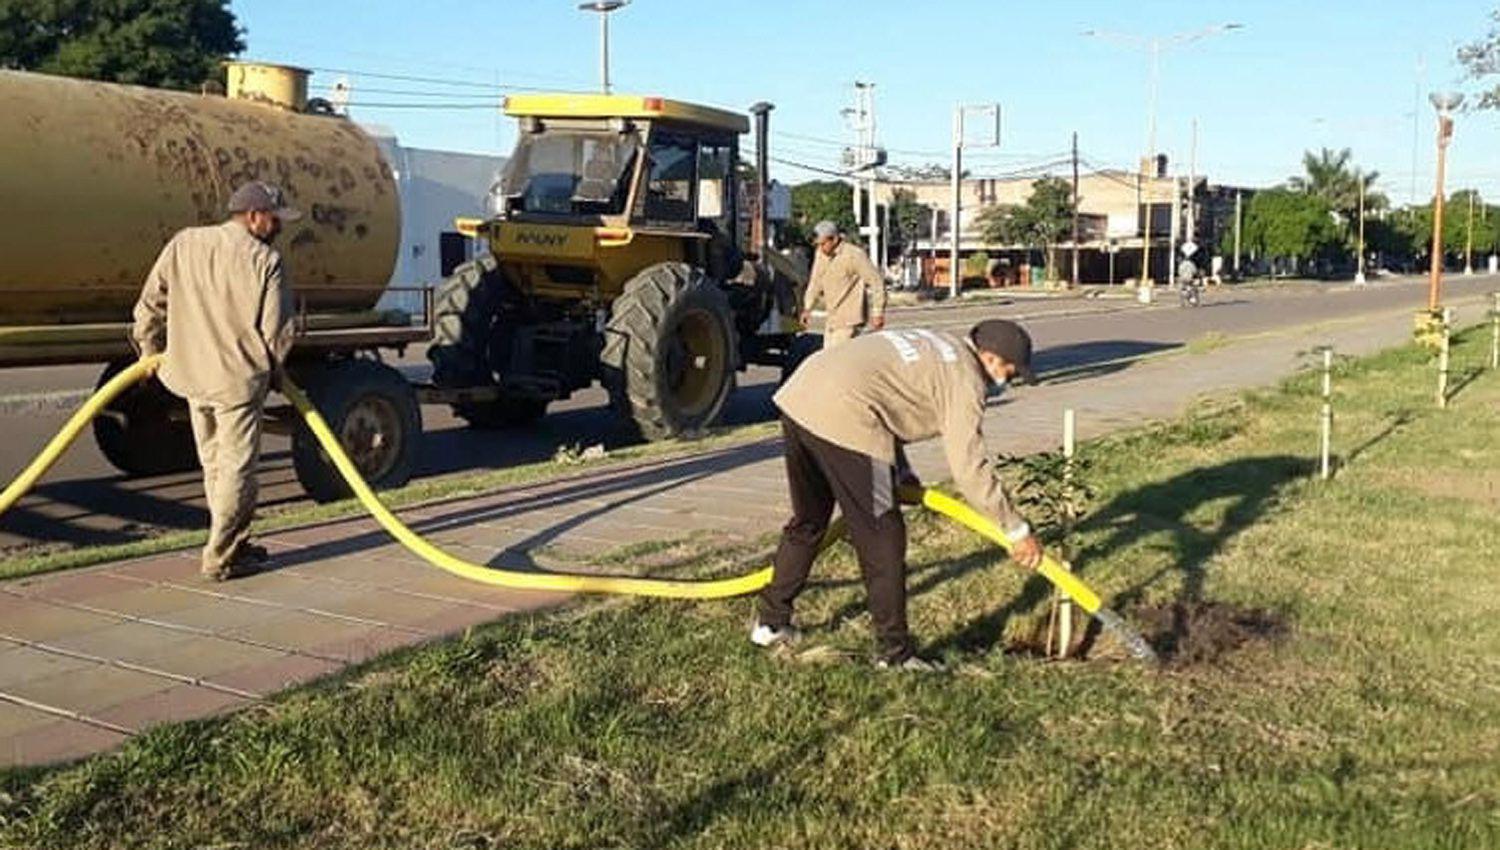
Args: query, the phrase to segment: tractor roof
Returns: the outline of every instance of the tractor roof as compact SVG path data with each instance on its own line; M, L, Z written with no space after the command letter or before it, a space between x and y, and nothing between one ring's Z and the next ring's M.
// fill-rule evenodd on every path
M564 118L635 118L668 120L745 134L749 128L748 119L742 115L720 109L657 97L629 95L576 94L513 94L505 99L504 109L507 115Z

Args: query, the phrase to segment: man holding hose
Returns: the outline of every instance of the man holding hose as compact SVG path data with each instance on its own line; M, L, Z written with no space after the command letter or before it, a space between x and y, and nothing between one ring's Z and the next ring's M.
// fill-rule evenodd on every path
M793 602L803 589L835 504L845 518L864 578L878 649L877 666L929 670L933 665L917 657L906 619L906 531L896 491L905 478L903 445L940 436L954 480L970 504L996 521L1013 544L1012 558L1031 570L1042 562L1042 549L1002 488L984 442L982 427L986 398L998 394L1012 378L1030 379L1032 341L1021 325L998 319L979 322L965 336L927 330L890 330L859 337L809 358L773 398L782 413L786 465L793 515L786 525L775 558L772 582L761 593L751 642L764 647L795 641L798 632L791 625Z
M292 291L284 276L280 254L271 246L283 223L300 219L300 213L286 205L279 187L253 180L237 188L228 202L229 219L218 225L182 229L167 243L147 278L134 312L133 340L142 357L164 354L158 377L169 390L187 400L211 519L208 541L201 556L204 577L220 581L252 573L267 561L267 550L248 541L257 495L257 472L265 399L291 347L294 335Z

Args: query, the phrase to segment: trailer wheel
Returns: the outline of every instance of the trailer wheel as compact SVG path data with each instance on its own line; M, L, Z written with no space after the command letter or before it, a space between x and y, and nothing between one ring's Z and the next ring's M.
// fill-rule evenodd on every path
M695 434L716 421L733 386L736 346L734 326L727 298L718 285L693 266L675 262L654 265L636 274L613 304L601 355L604 381L613 406L641 436L651 440Z
M398 370L372 360L347 360L299 371L296 376L367 482L375 489L395 488L407 483L415 469L422 430L418 400L413 389ZM315 501L322 503L349 497L353 493L305 424L299 423L293 435L293 465L300 484Z
M154 378L130 388L108 405L105 412L93 420L92 429L97 446L108 461L123 473L135 477L187 472L199 468L199 463L185 401L174 395ZM119 360L110 363L101 374L96 390L133 364L134 360Z

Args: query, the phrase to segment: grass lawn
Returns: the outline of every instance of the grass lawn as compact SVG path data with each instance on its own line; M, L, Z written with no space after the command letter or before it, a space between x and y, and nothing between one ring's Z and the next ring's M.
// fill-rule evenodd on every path
M1339 366L1336 445L1345 462L1332 482L1313 481L1319 382L1310 374L1176 422L1085 445L1096 499L1080 530L1077 569L1127 618L1152 627L1161 646L1194 647L1162 672L1121 660L1101 638L1084 661L1044 662L1025 652L1047 620L1049 590L937 518L912 516L911 619L927 650L948 660L949 674L882 673L868 666L868 622L851 553L841 545L821 562L799 615L810 637L796 653L765 655L744 641L750 601L699 604L595 599L549 615L510 618L449 642L400 653L231 717L160 728L111 753L68 767L0 773L0 845L32 847L747 848L1477 848L1500 847L1500 375L1466 373L1488 355L1487 333L1474 333L1455 349L1460 389L1447 412L1434 409L1432 363L1411 349ZM663 570L721 572L747 552L641 551ZM1238 645L1202 641L1195 631L1215 611L1239 617Z

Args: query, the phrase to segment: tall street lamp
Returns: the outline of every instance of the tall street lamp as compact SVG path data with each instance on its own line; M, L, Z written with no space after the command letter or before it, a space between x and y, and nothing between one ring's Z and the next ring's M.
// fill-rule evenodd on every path
M578 9L584 11L592 11L598 13L600 25L600 74L602 91L606 94L610 94L609 63L609 35L608 22L610 13L626 6L631 0L592 0L592 2L584 2L579 4Z
M1462 105L1464 95L1457 93L1433 93L1428 97L1437 112L1437 157L1433 220L1433 230L1430 268L1428 310L1431 315L1437 316L1441 301L1441 292L1443 257L1443 217L1446 150L1453 134L1452 112Z
M1148 179L1155 180L1156 156L1157 111L1160 69L1160 56L1163 50L1188 44L1215 35L1243 29L1243 24L1231 22L1209 26L1198 30L1180 32L1167 36L1154 36L1146 37L1132 34L1090 29L1083 32L1084 36L1101 38L1118 42L1133 47L1146 49L1149 57L1147 166L1151 171ZM1142 251L1142 268L1141 281L1144 286L1150 280L1149 271L1152 201L1154 184L1145 181L1145 209ZM1168 257L1169 268L1173 260Z

